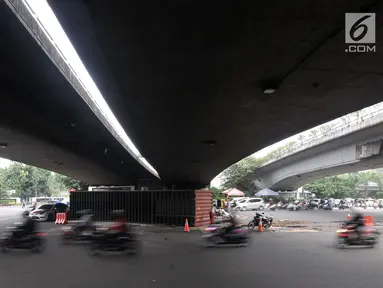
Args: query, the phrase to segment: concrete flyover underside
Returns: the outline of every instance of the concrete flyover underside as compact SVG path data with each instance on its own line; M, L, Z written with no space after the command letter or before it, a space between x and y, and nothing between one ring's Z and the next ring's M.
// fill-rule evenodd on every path
M148 5L139 1L113 1L113 5L105 5L104 1L91 1L53 1L49 2L94 80L124 128L143 155L156 168L165 184L190 183L190 187L204 185L225 168L244 157L281 139L342 115L381 101L380 96L383 69L377 60L382 57L382 50L372 53L356 55L344 52L344 12L369 11L378 13L377 18L382 20L379 1L295 1L293 6L285 1L240 4L234 4L176 1ZM3 2L0 8L2 46L2 113L0 120L6 126L44 140L54 147L61 147L76 157L80 155L115 176L103 177L103 171L94 172L92 177L82 175L76 161L69 159L60 167L60 172L92 182L103 180L105 184L137 181L142 178L150 178L147 172L137 164L101 124L56 68L33 41ZM43 162L44 155L31 159L26 156L37 152L26 145L24 155L4 151L2 156L58 171L57 165ZM263 94L262 89L278 86L277 92L271 95ZM379 19L377 39L383 37ZM52 155L57 163L58 155Z
M260 168L250 177L260 189L266 188L271 188L275 190L294 190L302 186L315 180L329 176L383 167L383 156L377 151L376 155L370 155L364 158L359 157L358 146L372 143L381 147L381 139L383 139L383 124L381 123L362 130L337 138L317 146L312 147L306 150L298 152L282 159Z

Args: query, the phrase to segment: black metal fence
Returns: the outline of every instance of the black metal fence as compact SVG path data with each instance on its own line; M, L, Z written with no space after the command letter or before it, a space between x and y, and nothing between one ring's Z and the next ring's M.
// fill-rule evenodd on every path
M142 223L164 224L173 225L184 225L186 217L190 225L194 225L195 221L195 194L193 190L160 190L152 191L81 191L70 193L70 215L71 219L77 219L80 215L76 212L85 209L90 209L94 215L96 221L113 221L117 217L112 212L115 210L124 210L124 215L129 222Z

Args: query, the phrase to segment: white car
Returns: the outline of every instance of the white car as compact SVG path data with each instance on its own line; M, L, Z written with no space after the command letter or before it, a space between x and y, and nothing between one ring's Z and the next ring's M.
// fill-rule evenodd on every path
M262 198L250 198L238 204L235 208L238 210L244 211L249 210L263 210L265 206L265 204Z
M60 203L55 203L51 204L44 204L40 206L36 209L32 211L29 213L29 217L34 220L41 221L54 221L56 218L56 213L65 213L68 206L66 204Z

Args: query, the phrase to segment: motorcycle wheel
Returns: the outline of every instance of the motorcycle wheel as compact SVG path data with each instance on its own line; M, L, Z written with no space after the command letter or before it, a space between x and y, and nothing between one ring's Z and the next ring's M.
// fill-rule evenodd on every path
M271 227L271 223L270 222L266 222L263 224L263 228L265 229L269 229Z
M138 256L141 252L141 246L139 242L137 241L138 242L130 243L128 248L124 251L125 253L125 255L133 255Z
M71 240L73 237L74 236L71 236L63 234L61 237L61 243L64 245L68 245Z
M99 249L98 244L91 243L90 245L90 249L89 254L91 256L97 256L99 253Z
M249 231L253 231L254 230L256 226L254 221L250 221L247 226Z
M206 238L204 241L204 247L207 248L215 247L215 242L210 238Z
M337 237L337 239L335 241L335 247L338 249L342 249L346 248L347 244L345 239L343 238Z
M45 241L43 239L39 238L35 240L33 244L32 252L36 253L40 253L44 251L45 247Z
M6 253L10 252L11 249L9 248L7 243L4 241L1 243L1 252Z

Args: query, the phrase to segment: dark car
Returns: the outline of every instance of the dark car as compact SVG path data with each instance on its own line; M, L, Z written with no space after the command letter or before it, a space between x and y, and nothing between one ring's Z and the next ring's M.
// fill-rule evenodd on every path
M37 209L30 212L29 217L32 219L40 221L55 221L56 217L56 213L64 213L67 211L68 205L67 205L63 203L47 203L49 204L44 204L39 206Z

